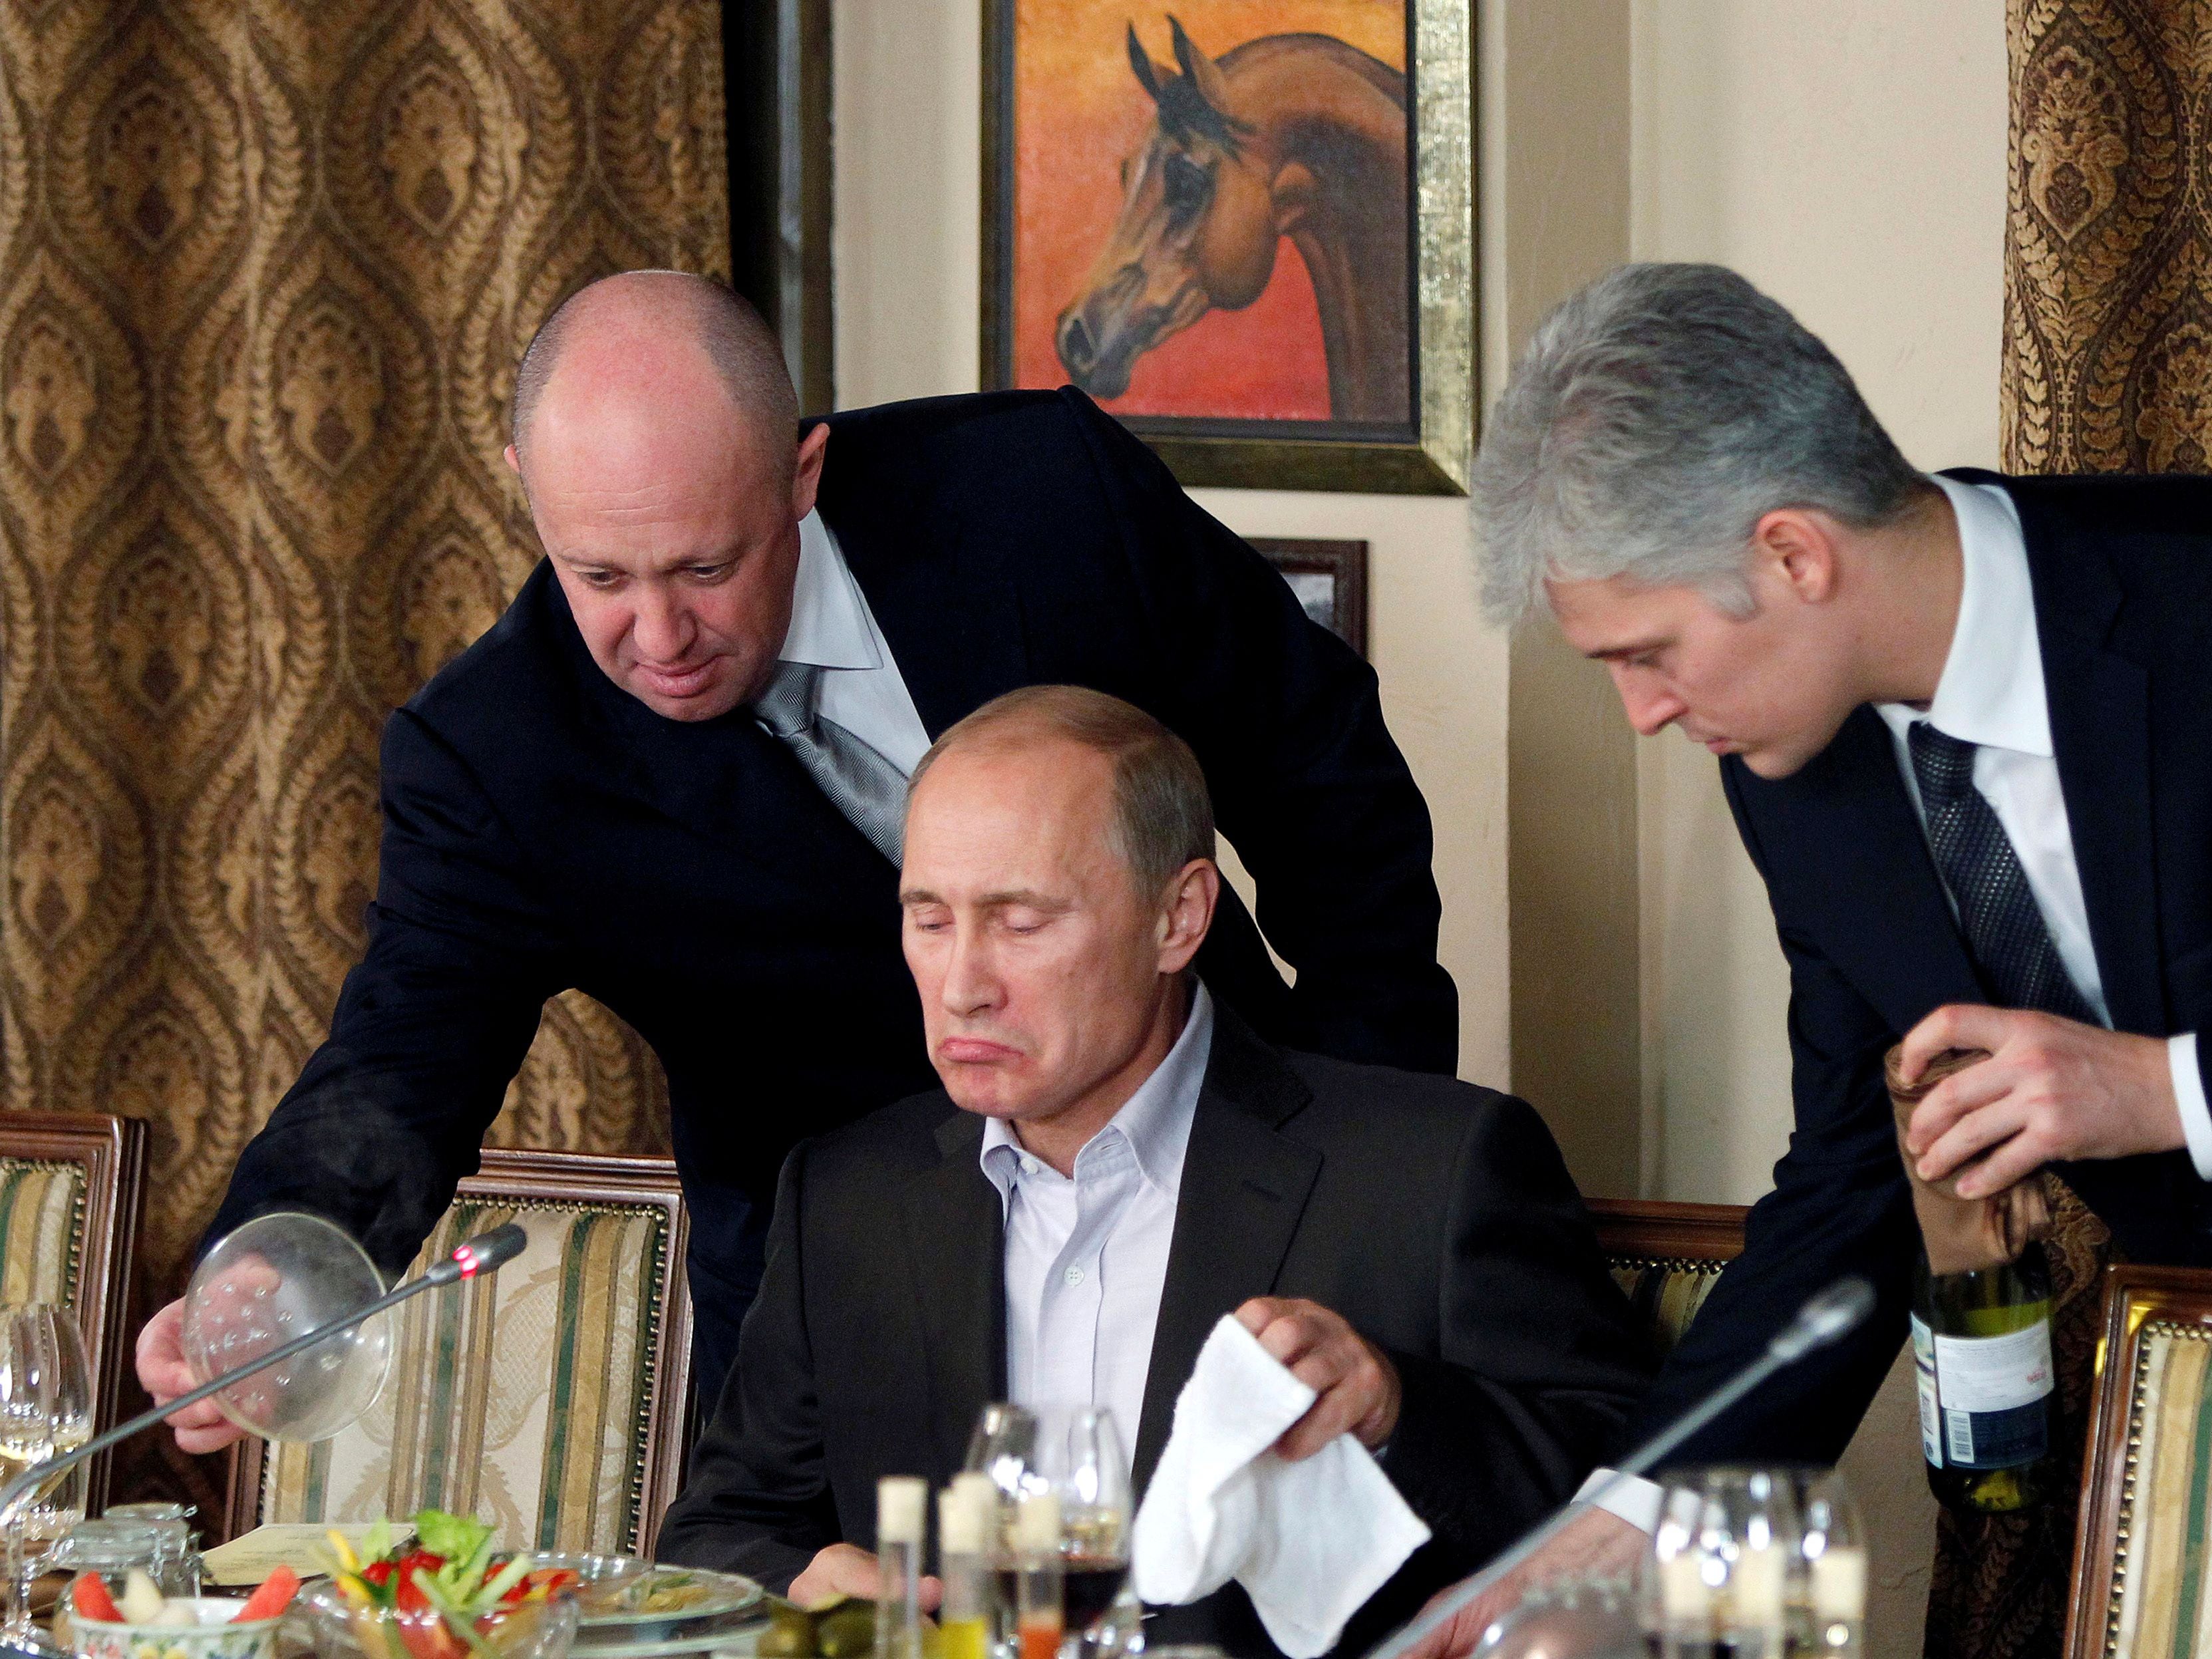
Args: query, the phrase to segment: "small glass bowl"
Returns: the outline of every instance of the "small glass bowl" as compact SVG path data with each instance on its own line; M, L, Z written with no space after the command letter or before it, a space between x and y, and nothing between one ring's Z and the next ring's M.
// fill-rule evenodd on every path
M476 1619L471 1632L459 1632L446 1616L433 1610L404 1611L385 1607L361 1607L350 1602L334 1583L325 1581L304 1588L295 1604L313 1627L314 1649L319 1659L564 1659L578 1627L579 1611L574 1598L567 1595L501 1609Z
M167 1604L172 1612L188 1613L193 1622L141 1625L71 1618L67 1620L64 1645L83 1659L273 1659L283 1616L234 1623L236 1613L246 1604L242 1597L172 1598Z

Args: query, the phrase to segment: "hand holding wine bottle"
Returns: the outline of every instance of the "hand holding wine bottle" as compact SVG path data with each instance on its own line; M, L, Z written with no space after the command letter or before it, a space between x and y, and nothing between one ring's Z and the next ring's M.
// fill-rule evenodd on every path
M2063 1478L2054 1453L2055 1382L2048 1267L2036 1238L2049 1229L2049 1209L2036 1178L1969 1199L1930 1182L1917 1165L1908 1132L1935 1091L1984 1069L1991 1057L1980 1050L1947 1050L1907 1074L1907 1045L1899 1045L1887 1058L1886 1075L1923 1241L1915 1271L1911 1323L1923 1448L1929 1484L1938 1500L1951 1508L1998 1514L2021 1510L2045 1501Z

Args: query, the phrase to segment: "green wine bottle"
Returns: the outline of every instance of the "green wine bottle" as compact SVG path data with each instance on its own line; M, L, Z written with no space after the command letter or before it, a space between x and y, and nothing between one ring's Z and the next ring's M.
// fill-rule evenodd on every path
M1930 1489L1940 1502L1953 1509L1992 1513L2014 1512L2043 1504L2059 1491L2063 1477L2057 1453L2049 1272L2041 1248L2031 1243L2018 1261L1993 1268L1940 1275L1932 1273L1923 1251L1916 1267L1912 1326L1923 1449Z

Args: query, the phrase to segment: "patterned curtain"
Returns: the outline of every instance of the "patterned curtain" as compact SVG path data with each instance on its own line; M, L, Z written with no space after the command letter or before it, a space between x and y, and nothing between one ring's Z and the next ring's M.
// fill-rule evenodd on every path
M240 1150L323 1035L342 975L359 955L376 858L377 734L388 711L495 619L538 554L501 451L514 363L534 326L576 285L615 269L655 264L726 275L728 252L719 8L714 0L12 0L0 7L0 1106L125 1113L150 1121L154 1148L142 1294L169 1294ZM574 996L550 1006L495 1139L608 1151L665 1147L665 1094L649 1052L604 1009Z
M2025 473L2203 471L2212 466L2212 0L2008 0L2010 126L2001 410L2002 461L2008 470ZM2072 1487L2061 1502L2019 1517L1940 1516L1924 1650L1930 1659L2056 1659L2062 1649L2075 1526ZM2051 1246L2061 1445L2075 1469L2085 1443L2093 1355L2100 1328L2100 1278L2111 1249L2104 1228L2068 1195Z
M2010 153L2001 416L2004 465L2021 472L2203 471L2212 465L2212 4L2204 0L2009 0Z

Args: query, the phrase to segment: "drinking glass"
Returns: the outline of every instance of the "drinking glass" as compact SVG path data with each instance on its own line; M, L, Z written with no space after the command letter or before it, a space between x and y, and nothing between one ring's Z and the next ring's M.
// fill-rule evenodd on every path
M1678 1470L1665 1480L1659 1524L1645 1561L1642 1592L1645 1626L1660 1659L1781 1659L1785 1651L1789 1591L1794 1567L1802 1561L1802 1530L1789 1472L1725 1466Z
M1104 1407L1086 1406L1049 1411L1039 1417L1036 1472L1060 1498L1062 1570L1068 1636L1087 1646L1114 1645L1114 1608L1129 1572L1130 1468L1112 1412Z
M1792 1471L1793 1493L1802 1527L1798 1552L1800 1568L1791 1590L1790 1638L1801 1653L1855 1659L1863 1651L1869 1570L1865 1535L1857 1510L1840 1472L1822 1468Z
M964 1468L988 1474L1000 1492L1000 1528L994 1548L994 1583L1000 1606L996 1630L1000 1650L1009 1653L1013 1647L1011 1612L1018 1599L1015 1557L1009 1542L1012 1516L1024 1495L1050 1490L1060 1498L1061 1561L1067 1656L1114 1650L1133 1623L1120 1603L1127 1573L1131 1516L1130 1466L1111 1410L1094 1406L1029 1408L1000 1402L985 1407L972 1437Z
M1038 1424L1035 1413L1018 1405L999 1401L984 1407L973 1432L963 1466L964 1471L988 1473L1000 1492L1002 1510L1019 1501L1036 1454Z
M94 1427L91 1379L81 1330L70 1309L40 1305L30 1310L36 1322L38 1340L46 1349L52 1379L51 1456L76 1451L91 1437ZM25 1540L38 1547L38 1559L26 1564L32 1577L45 1570L46 1559L64 1534L86 1517L87 1467L80 1462L43 1485L29 1501L25 1512Z
M0 1307L0 1480L10 1480L52 1455L56 1392L52 1323L34 1307ZM28 1612L27 1573L25 1568L26 1520L30 1503L18 1503L0 1521L6 1537L6 1616L0 1626L0 1638L26 1646L39 1638Z

